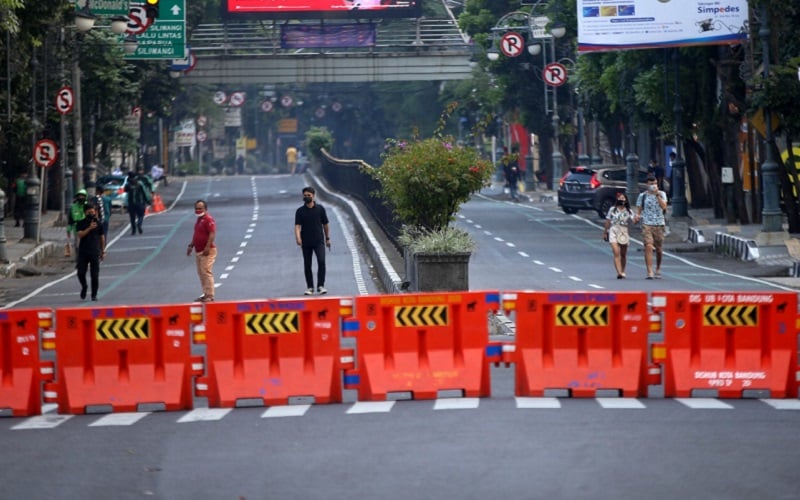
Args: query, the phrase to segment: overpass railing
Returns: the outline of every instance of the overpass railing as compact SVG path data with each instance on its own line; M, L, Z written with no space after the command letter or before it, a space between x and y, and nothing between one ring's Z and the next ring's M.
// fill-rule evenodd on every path
M463 52L470 49L469 40L459 29L454 18L435 18L376 20L376 44L366 47L353 47L286 49L281 48L281 26L286 22L270 21L244 21L219 24L201 24L190 35L190 44L194 53L199 57L211 57L223 55L245 56L252 55L296 56L303 55L362 53L386 54L402 52L430 50L453 51ZM324 26L334 26L344 21L326 20Z

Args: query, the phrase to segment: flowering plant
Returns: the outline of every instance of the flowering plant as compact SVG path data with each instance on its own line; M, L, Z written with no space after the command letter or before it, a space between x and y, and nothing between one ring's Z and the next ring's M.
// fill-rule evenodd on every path
M445 120L457 105L453 102L442 115L433 137L422 139L417 136L408 141L388 139L381 167L369 170L369 174L380 182L382 190L375 194L382 198L394 209L396 217L407 225L431 231L436 231L447 228L461 205L490 181L494 169L490 162L484 159L474 147L458 144L452 136L442 135Z

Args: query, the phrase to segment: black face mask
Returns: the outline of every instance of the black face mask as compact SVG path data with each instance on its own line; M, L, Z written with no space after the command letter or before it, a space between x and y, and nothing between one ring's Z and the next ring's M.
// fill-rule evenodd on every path
M306 203L307 204L312 202L312 197L308 196L304 196L303 199L304 203Z
M616 203L617 206L624 206L625 202L621 200L618 200Z

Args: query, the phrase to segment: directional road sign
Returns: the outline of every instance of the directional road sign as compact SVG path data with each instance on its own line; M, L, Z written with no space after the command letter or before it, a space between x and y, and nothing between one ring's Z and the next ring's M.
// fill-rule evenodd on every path
M64 86L57 91L55 104L57 109L60 114L65 115L71 112L73 108L74 104L74 94L72 88L68 86Z
M35 144L33 158L36 164L44 168L52 166L58 157L58 149L56 143L49 139L42 139Z
M186 48L186 29L185 0L160 0L159 17L142 33L137 35L138 45L134 54L126 55L126 59L145 59L149 60L158 59L182 59L187 57ZM131 5L131 13L136 8L141 7L141 4Z
M516 57L522 54L524 47L524 38L519 33L513 32L508 32L501 37L500 44L500 48L503 54L507 57Z
M551 63L546 65L543 71L543 79L547 85L558 87L566 83L567 77L567 70L565 66L559 63Z

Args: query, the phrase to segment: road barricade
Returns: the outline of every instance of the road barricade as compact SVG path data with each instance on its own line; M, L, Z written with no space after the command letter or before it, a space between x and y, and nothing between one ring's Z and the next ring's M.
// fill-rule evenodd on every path
M515 392L517 396L538 397L549 395L579 397L614 396L635 397L647 395L647 385L656 381L650 379L647 362L649 321L646 294L641 292L608 292L604 293L580 292L511 292L503 294L503 308L514 316L516 327L516 342L503 346L503 361L515 364Z
M311 402L322 404L342 401L342 369L352 366L352 350L342 349L340 345L341 314L349 315L352 310L352 299L327 297L302 300L290 299L237 302L214 302L205 304L205 330L203 335L206 346L207 375L197 380L196 395L208 397L209 407L225 407L261 405L284 405L294 402Z
M416 399L436 399L440 391L454 391L466 397L490 396L489 364L495 351L499 362L499 346L489 346L488 314L499 309L499 293L495 291L461 292L363 296L355 298L355 316L344 321L343 336L356 338L357 354L356 368L345 372L345 388L358 390L359 399L365 401L385 401L389 394Z
M653 347L653 361L663 363L665 397L700 397L745 398L749 397L796 398L798 394L798 326L797 295L793 293L737 292L713 293L660 292L652 294L653 309L662 314L664 343Z
M189 305L165 305L161 306L124 306L93 308L66 308L56 310L56 336L54 344L57 360L57 372L55 381L45 386L45 401L58 403L59 412L72 414L164 410L172 411L193 408L193 376L202 373L203 365L202 357L191 357L191 314Z
M47 309L0 310L0 416L13 416L17 417L41 414L42 400L42 383L53 379L54 364L49 361L42 361L40 355L40 341L52 327L52 311Z

